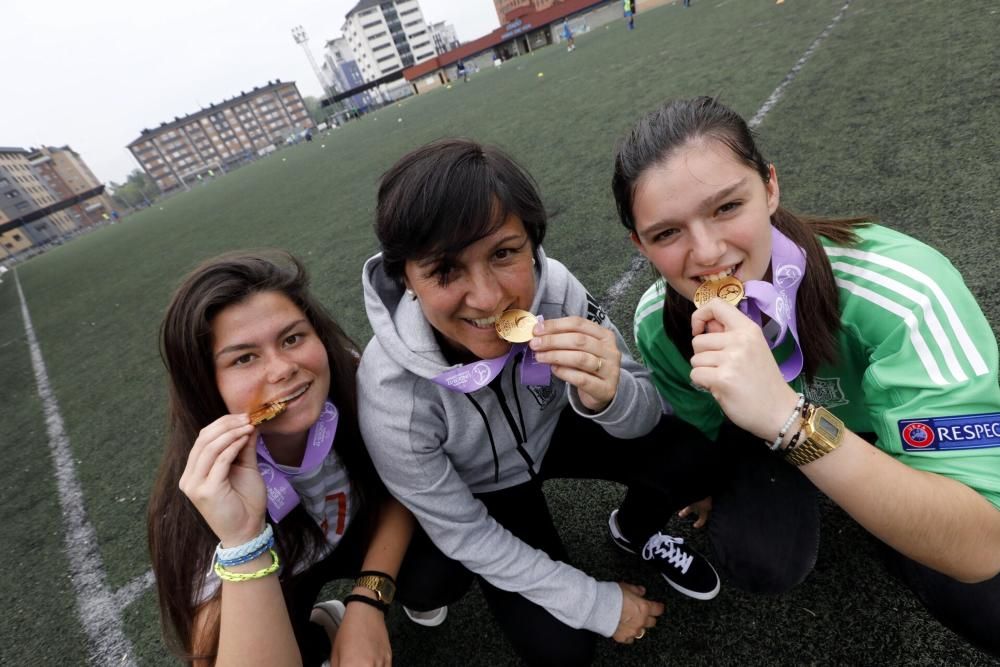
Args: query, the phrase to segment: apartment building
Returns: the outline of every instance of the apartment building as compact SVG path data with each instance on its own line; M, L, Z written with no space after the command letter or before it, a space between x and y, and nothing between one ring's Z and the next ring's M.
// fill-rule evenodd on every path
M294 82L283 82L279 80L185 116L161 124L156 129L143 129L139 137L126 146L163 193L186 187L200 176L213 171L224 171L249 161L271 150L290 135L314 127L304 102Z
M454 25L442 21L428 25L429 26L436 55L445 53L458 47L460 44Z
M2 210L0 210L0 230L7 230L5 231L0 231L0 261L8 256L29 248L32 244L23 230L13 226L9 226L10 220Z
M47 243L72 231L77 226L66 212L59 207L59 200L34 171L29 158L31 151L18 147L0 147L0 211L4 219L0 224L0 232L4 250L11 253L30 245Z
M338 93L346 92L363 85L365 81L349 43L345 37L339 37L326 42L321 69L329 87ZM371 92L365 91L349 97L347 101L349 106L354 109L366 109L374 104L375 100Z
M494 0L495 7L501 26L505 25L522 15L530 13L537 12L547 9L557 2L561 2L563 0Z
M34 172L59 202L67 204L66 212L77 226L92 224L109 218L115 209L113 202L105 192L104 186L96 177L78 153L67 146L62 147L42 147L31 151L28 158Z
M417 0L361 0L347 13L342 31L355 57L358 67L365 82L372 82L434 57L436 53L431 33L425 21ZM383 94L392 100L411 94L411 86L401 78L383 86Z

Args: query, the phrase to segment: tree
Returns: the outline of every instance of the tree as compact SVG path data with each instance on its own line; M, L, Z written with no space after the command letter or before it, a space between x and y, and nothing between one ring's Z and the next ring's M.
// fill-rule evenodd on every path
M159 189L154 181L142 170L137 168L128 175L124 184L110 183L111 196L119 205L125 208L136 208L150 205L160 194Z
M319 124L327 121L328 113L328 109L321 106L321 100L313 96L305 96L304 101L305 105L314 123Z

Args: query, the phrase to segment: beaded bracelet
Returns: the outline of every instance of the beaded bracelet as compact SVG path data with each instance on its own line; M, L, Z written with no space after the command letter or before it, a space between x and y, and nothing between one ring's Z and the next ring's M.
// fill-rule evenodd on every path
M804 429L800 426L797 431L783 451L783 454L787 455L789 453L796 447L804 432ZM812 403L808 400L804 400L800 412L801 419L805 419L808 412L812 405Z
M345 597L344 600L345 605L354 602L361 602L367 604L380 610L383 614L387 613L389 605L385 603L363 595L356 594L352 594Z
M227 548L223 548L221 541L216 550L216 559L223 562L232 561L246 556L251 553L259 551L267 544L273 540L273 530L270 524L265 523L265 526L259 535L245 543L234 547Z
M792 451L796 446L804 431L800 428L793 437L786 448L784 449L784 453L786 454Z
M805 396L801 393L797 393L798 399L794 409L782 427L777 437L772 444L769 445L771 451L777 451L779 448L796 417L800 415L802 409L805 402Z
M242 573L232 572L228 570L217 561L214 566L214 571L219 578L225 581L232 582L243 582L251 580L260 579L275 573L278 569L280 564L278 554L274 549L270 549L269 552L272 558L272 562L269 566L252 573Z

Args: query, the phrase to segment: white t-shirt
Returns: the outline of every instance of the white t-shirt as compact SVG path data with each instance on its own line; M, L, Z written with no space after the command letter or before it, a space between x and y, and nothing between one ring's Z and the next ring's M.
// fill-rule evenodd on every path
M293 574L298 574L332 553L345 533L350 522L357 513L358 505L352 491L346 467L332 448L324 463L313 471L300 475L294 475L300 468L277 465L282 472L293 474L290 478L292 486L300 497L299 501L327 537L326 547L315 559L299 562ZM196 607L215 595L221 583L214 571L214 558L206 574L202 589L196 600ZM285 569L282 563L279 574Z

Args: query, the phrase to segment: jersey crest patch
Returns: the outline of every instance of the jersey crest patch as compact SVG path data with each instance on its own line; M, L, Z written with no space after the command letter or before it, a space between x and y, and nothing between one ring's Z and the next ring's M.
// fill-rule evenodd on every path
M905 451L936 451L1000 447L1000 413L989 413L985 414L900 420L898 425L902 446Z
M839 378L829 378L815 377L812 382L804 385L804 393L808 400L815 404L821 405L829 409L840 406L845 405L849 403L841 387Z
M550 385L528 385L527 388L542 410L555 398L555 389Z

